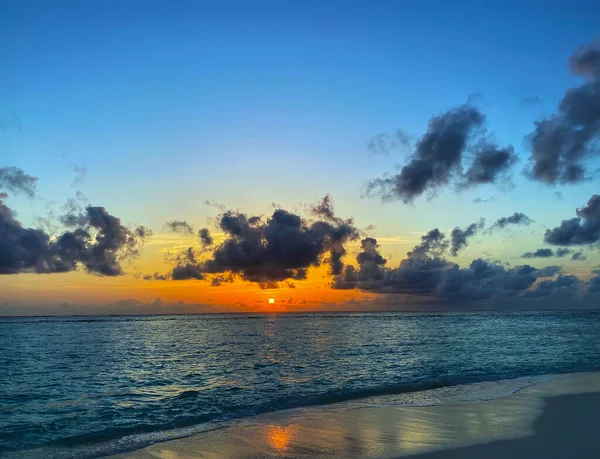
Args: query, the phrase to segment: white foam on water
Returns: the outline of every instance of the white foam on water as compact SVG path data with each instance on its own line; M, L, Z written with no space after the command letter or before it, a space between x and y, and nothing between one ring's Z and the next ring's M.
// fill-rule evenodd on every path
M432 389L391 395L372 397L354 401L348 403L358 407L397 406L424 406L447 405L466 404L487 401L510 396L528 387L541 383L548 382L554 379L554 375L543 375L541 376L521 377L513 379L463 384Z

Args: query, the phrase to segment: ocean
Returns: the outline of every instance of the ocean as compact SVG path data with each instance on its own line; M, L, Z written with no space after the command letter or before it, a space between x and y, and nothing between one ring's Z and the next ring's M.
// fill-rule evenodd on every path
M8 457L96 457L140 448L149 444L213 429L228 422L260 413L341 402L369 404L437 404L484 400L507 395L556 374L600 370L600 312L585 312L526 312L293 314L0 318L0 455Z

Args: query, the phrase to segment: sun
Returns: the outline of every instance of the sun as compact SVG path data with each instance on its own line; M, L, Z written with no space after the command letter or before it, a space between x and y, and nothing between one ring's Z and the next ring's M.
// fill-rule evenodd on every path
M268 302L270 303L268 304L273 304L275 303L275 299L273 298L269 298Z

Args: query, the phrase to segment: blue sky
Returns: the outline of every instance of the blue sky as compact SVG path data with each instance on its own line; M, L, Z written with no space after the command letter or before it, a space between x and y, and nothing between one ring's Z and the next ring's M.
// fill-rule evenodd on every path
M159 232L167 219L182 218L200 225L216 210L201 204L206 198L252 213L265 213L272 202L292 207L331 193L339 215L354 216L359 225L375 224L377 236L394 236L468 224L481 216L492 220L521 209L547 227L570 217L596 190L593 183L555 189L530 182L519 174L529 155L524 139L538 117L552 113L566 89L580 82L568 72L567 60L575 48L599 37L600 4L592 1L548 2L397 2L393 1L259 2L128 2L4 1L0 13L0 117L5 126L0 136L1 163L16 166L40 178L39 194L59 205L74 194L72 163L89 169L81 189L92 203L104 206L130 223L142 223ZM405 162L405 153L369 157L366 146L371 135L401 128L416 139L426 130L428 118L470 98L488 115L488 126L500 144L513 144L521 160L514 177L515 189L501 194L495 187L482 187L461 193L443 193L431 202L421 197L413 206L361 198L367 181ZM44 213L46 202L12 198L23 221ZM474 197L498 196L494 205L473 205ZM523 239L523 249L542 242L538 236ZM522 107L522 98L538 97L540 102ZM550 198L557 189L565 195L561 202Z

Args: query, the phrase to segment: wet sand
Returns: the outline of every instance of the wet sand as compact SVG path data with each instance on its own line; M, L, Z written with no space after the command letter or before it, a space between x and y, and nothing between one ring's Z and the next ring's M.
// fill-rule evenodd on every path
M185 438L156 444L144 449L113 457L178 459L183 458L215 459L220 458L380 458L413 457L422 459L461 458L600 458L600 372L563 375L557 376L551 381L528 387L511 396L483 402L439 406L360 406L349 403L271 413L229 423L219 429Z

